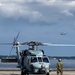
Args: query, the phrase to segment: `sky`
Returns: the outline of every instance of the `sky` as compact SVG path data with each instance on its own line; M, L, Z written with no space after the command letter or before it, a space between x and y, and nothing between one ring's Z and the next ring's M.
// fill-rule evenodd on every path
M20 31L20 34L18 38L18 41L21 42L38 41L36 42L50 43L67 44L75 44L75 0L0 0L0 43L12 43L14 39ZM46 55L53 56L75 56L75 47L59 47L43 46L45 47L41 47L45 52ZM0 45L0 55L9 55L10 51L12 47L12 45ZM16 50L14 48L11 53L11 55L15 55L16 54ZM23 46L25 47L20 47L20 49L24 49L27 47Z

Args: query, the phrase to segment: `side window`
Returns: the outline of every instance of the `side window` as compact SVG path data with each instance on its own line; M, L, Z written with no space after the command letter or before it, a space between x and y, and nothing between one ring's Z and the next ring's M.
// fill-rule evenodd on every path
M43 60L43 62L45 62L49 63L49 61L47 57L44 57Z

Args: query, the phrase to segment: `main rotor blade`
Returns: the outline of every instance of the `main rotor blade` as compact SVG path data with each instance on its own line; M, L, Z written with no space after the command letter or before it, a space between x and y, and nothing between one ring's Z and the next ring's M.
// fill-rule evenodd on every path
M13 43L0 43L0 45L13 45Z
M12 47L9 54L10 55L14 47L12 45Z
M16 37L15 39L14 37L14 42L16 42L19 36L20 32L19 32L17 36Z
M75 46L75 44L57 44L47 43L43 43L43 45L50 46Z

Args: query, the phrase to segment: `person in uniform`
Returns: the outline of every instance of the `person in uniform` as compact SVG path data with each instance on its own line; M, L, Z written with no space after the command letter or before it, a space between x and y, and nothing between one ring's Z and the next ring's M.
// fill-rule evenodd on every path
M58 62L56 66L57 70L57 75L60 75L58 74L63 75L63 64L61 59L58 59Z

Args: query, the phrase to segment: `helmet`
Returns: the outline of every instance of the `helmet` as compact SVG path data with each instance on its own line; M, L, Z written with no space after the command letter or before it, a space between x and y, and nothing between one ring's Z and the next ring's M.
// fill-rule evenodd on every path
M58 59L59 62L63 60L59 59Z

